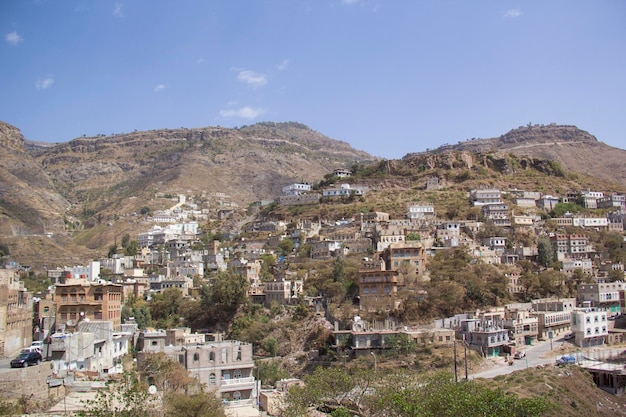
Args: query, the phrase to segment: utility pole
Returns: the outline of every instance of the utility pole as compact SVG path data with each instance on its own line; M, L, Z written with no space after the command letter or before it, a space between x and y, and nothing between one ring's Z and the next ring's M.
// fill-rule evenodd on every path
M467 344L464 340L463 347L464 345L464 353L465 371L465 376L466 382L468 379L468 371L467 352Z
M376 374L377 371L377 359L375 354L372 350L372 352L370 352L374 359L374 370Z
M455 382L458 383L457 363L457 357L456 344L456 340L454 340L453 343L453 352L454 368Z

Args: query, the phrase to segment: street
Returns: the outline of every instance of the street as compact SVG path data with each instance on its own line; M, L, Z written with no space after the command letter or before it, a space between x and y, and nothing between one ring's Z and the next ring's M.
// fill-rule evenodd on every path
M548 354L551 350L551 341L546 341L538 342L531 346L523 346L518 350L525 350L526 355L523 359L513 360L513 365L509 365L505 357L494 358L495 364L492 368L473 374L469 375L469 379L480 378L490 378L511 373L518 370L526 368L555 363L556 356L560 356L559 348L564 341L561 337L552 341L552 351L554 355Z

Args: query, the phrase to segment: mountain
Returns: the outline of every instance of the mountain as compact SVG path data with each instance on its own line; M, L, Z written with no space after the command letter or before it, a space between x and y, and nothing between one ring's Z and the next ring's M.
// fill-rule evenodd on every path
M530 125L517 128L497 138L481 139L473 139L453 145L444 145L434 150L435 153L444 153L452 150L474 152L494 152L514 154L558 162L565 171L583 173L617 183L622 187L626 187L626 150L612 147L600 141L589 133L574 126L550 124L551 125Z
M356 164L370 174L357 176L374 192L368 200L395 215L407 206L397 198L413 199L425 175L437 175L451 190L466 191L466 187L495 186L518 186L553 192L579 187L612 190L626 189L626 151L607 146L588 133L571 126L533 126L516 129L498 138L472 140L454 145L445 145L431 152L410 154L399 160L384 161L353 148L347 143L331 139L299 123L261 123L234 129L218 127L166 129L78 138L65 143L49 144L28 142L16 127L0 122L0 240L22 264L40 265L44 262L68 265L106 254L108 247L126 234L133 236L149 227L143 214L175 206L179 194L200 197L201 207L213 219L221 208L238 208L232 228L244 222L254 212L246 210L253 201L273 199L282 194L282 187L294 182L318 182L335 168L350 168ZM580 177L562 175L564 171L581 173ZM452 203L442 198L441 205L446 206Z
M284 186L294 182L315 182L336 168L348 168L355 163L376 160L371 155L354 149L344 142L331 139L299 123L264 123L233 129L219 127L168 129L137 132L109 136L83 137L55 145L27 142L16 127L3 123L0 127L0 203L2 223L0 238L15 249L18 241L39 240L31 252L25 243L19 251L34 263L39 257L57 251L53 244L50 252L44 249L57 240L71 237L83 250L74 250L59 262L71 263L75 254L84 254L85 249L103 254L103 250L125 233L133 233L147 227L135 214L145 207L152 211L172 207L171 199L155 196L198 195L220 195L209 208L215 212L221 203L246 208L252 201L273 199L281 194Z

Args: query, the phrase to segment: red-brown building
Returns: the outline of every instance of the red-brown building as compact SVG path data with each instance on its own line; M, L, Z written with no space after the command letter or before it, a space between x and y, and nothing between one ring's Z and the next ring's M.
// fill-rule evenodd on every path
M57 327L65 326L66 330L72 331L76 328L79 321L86 320L103 320L113 322L113 327L117 332L121 326L121 314L123 299L123 288L121 284L105 283L94 283L81 279L69 281L65 284L56 285L54 300L56 309L56 319Z

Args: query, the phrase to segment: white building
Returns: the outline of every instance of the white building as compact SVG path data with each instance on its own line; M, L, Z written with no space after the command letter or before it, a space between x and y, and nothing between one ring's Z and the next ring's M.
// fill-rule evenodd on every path
M283 194L286 196L294 196L301 195L305 193L310 192L312 188L310 184L306 183L295 183L287 186L283 187Z
M571 325L572 331L575 337L575 344L582 348L603 345L608 334L608 320L607 311L594 308L584 308L582 309L577 309L572 312L572 321Z
M420 203L416 204L409 205L408 210L408 219L422 219L435 217L435 213L434 206L429 203Z

